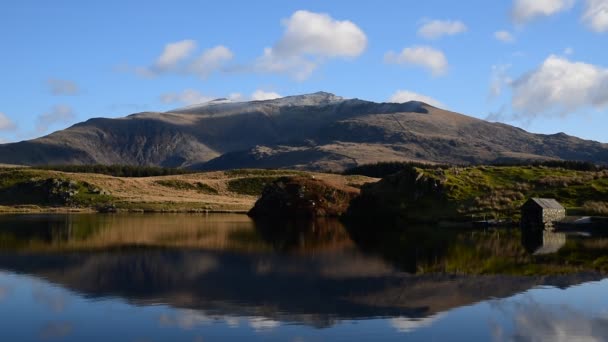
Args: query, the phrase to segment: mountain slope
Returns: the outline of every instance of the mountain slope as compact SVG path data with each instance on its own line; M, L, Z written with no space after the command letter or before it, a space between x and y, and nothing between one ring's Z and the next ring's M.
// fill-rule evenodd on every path
M320 92L312 94L287 97L274 100L245 102L215 101L205 104L187 107L164 113L150 112L140 113L117 119L92 119L38 139L16 143L0 145L0 163L33 165L48 164L124 164L211 169L254 167L284 167L306 169L341 169L363 163L392 160L408 160L444 163L478 163L517 159L568 159L608 163L608 144L584 140L561 133L553 135L533 134L505 124L493 123L436 108L420 102L410 102L402 104L377 103L355 99L345 99L328 93Z

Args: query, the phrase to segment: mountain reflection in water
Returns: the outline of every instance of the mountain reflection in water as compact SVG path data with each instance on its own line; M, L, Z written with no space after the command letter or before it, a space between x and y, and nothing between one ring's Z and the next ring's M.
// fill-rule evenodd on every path
M479 232L422 227L390 229L346 227L336 220L318 220L311 222L254 222L244 215L21 215L0 216L0 315L8 315L1 303L20 285L3 286L2 279L14 280L20 275L70 291L64 298L76 295L96 302L120 299L135 307L146 308L161 304L178 311L161 313L159 320L161 326L194 326L213 317L224 317L229 327L230 318L246 317L253 330L264 330L288 323L320 328L336 327L343 321L366 321L387 320L394 332L408 333L424 327L430 327L457 308L496 298L507 298L542 285L563 288L602 278L600 274L583 268L578 272L558 275L558 266L560 259L536 259L529 247L537 237L522 236L518 231ZM69 336L77 326L52 320L41 335ZM595 253L605 250L601 241L593 244L577 241L571 247L564 240L564 246L580 253L583 247ZM30 298L61 311L61 300L37 293ZM536 263L534 268L522 268L530 263Z

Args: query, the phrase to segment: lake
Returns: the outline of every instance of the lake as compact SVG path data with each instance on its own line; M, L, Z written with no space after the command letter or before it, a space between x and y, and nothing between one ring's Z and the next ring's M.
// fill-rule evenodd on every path
M201 215L171 214L112 215L82 214L74 215L0 215L0 341L213 341L222 340L307 341L454 340L537 341L608 340L608 280L603 280L608 244L603 238L587 239L558 235L523 236L517 231L475 231L430 227L385 228L377 226L346 227L336 220L319 220L312 222L254 222L244 215L219 214Z

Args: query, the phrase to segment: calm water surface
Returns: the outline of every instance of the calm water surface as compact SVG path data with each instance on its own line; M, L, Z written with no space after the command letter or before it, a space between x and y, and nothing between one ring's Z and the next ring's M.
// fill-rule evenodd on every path
M493 247L497 240L514 259L526 252L557 250L566 239L543 238L536 244L505 232L487 235L467 232L477 242L466 250L450 232L442 236L426 235L416 230L404 234L373 238L330 220L311 223L256 224L243 215L10 215L0 217L0 341L201 341L234 340L294 341L379 340L495 340L541 341L608 340L608 281L594 273L555 276L515 275L454 276L431 271L438 267L463 267L458 263L471 264L469 251Z

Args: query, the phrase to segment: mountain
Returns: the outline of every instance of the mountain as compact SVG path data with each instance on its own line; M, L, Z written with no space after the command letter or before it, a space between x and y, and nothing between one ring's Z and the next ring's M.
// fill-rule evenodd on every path
M203 170L252 167L267 168L285 167L314 170L338 170L360 164L382 161L417 161L468 164L530 159L557 159L590 161L604 164L608 163L608 144L581 139L561 133L551 135L533 134L507 124L493 123L437 108L421 102L395 103L377 103L356 99L346 99L323 91L312 94L286 97L268 101L234 102L224 99L164 112L143 112L116 119L94 118L38 139L0 145L0 163L30 165L59 164L112 164L153 165L169 167L186 167Z

